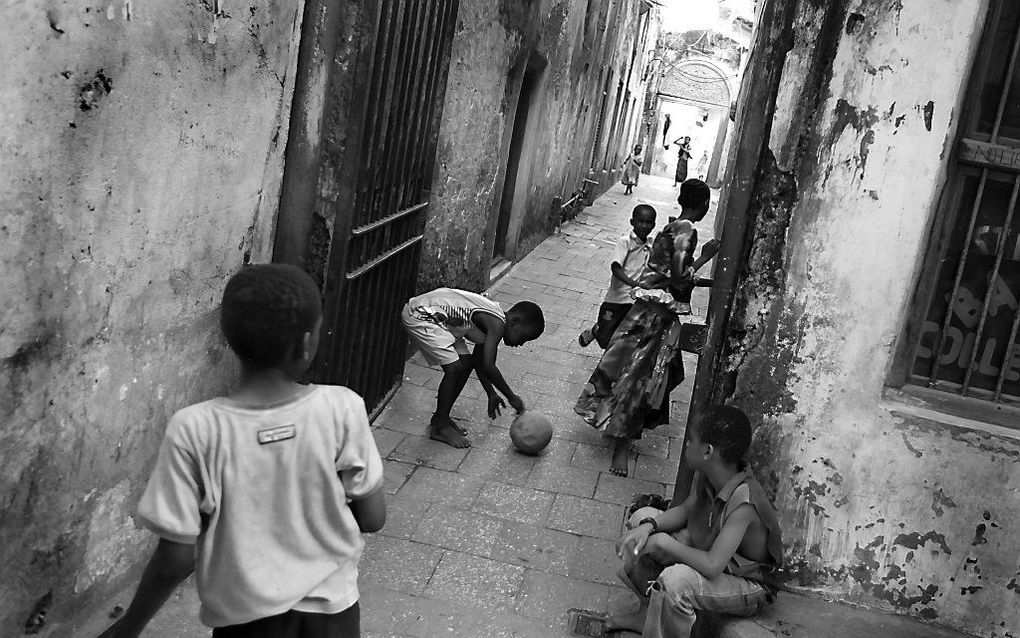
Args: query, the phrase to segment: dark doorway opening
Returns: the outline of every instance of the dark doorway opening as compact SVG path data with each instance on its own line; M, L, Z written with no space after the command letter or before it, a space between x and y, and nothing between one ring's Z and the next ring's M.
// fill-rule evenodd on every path
M529 121L532 116L533 104L545 64L544 60L536 56L531 56L525 69L513 120L513 127L495 234L492 258L492 263L496 264L504 260L512 261L513 257L508 248L513 242L509 241L510 224L513 216L515 197L520 179L526 176L526 172L522 173L522 158Z

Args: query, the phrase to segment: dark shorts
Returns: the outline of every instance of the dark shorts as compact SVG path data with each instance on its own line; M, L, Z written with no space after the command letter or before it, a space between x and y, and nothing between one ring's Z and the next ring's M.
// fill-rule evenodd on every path
M358 602L353 605L344 611L334 614L320 614L291 610L279 615L263 618L244 624L214 628L212 634L214 638L360 638L360 607Z
M593 334L600 347L606 349L612 336L629 311L633 306L632 302L626 304L603 302L600 307L597 320Z

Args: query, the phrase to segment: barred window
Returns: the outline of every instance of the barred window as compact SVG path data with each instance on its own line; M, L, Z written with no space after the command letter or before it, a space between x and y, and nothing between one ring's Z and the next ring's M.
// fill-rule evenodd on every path
M948 186L933 233L922 281L915 299L915 315L909 330L909 347L904 378L905 382L1003 405L1020 405L1020 346L1018 342L1020 283L1020 217L1017 213L1020 183L1020 3L996 0L989 7L989 18L974 66L948 177Z

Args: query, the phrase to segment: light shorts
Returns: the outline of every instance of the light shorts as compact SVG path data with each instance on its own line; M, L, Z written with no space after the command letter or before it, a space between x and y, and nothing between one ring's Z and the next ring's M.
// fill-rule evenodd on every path
M402 323L412 342L422 353L427 362L431 365L441 366L458 362L461 356L470 355L471 351L465 340L457 337L441 327L431 322L415 318L411 314L409 305L405 304L401 313Z

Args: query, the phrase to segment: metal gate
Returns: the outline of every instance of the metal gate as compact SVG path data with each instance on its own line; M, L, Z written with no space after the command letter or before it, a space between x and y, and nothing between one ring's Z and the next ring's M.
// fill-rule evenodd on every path
M348 141L339 185L338 211L324 291L326 328L315 375L320 382L346 385L361 394L374 417L400 384L406 353L406 338L399 319L401 307L414 293L433 170L458 0L378 0L366 3L370 24L375 24L368 55L361 55L354 86L355 103L361 110Z

